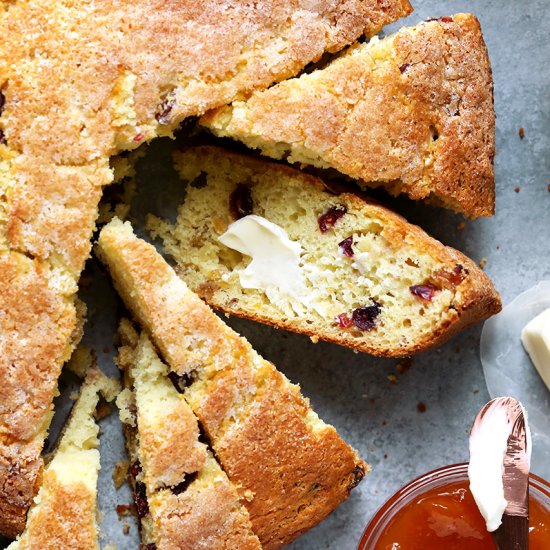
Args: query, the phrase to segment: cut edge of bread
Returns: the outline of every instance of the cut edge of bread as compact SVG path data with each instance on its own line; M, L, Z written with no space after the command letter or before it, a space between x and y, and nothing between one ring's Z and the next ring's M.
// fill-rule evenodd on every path
M335 343L375 355L400 357L414 354L439 345L461 330L498 312L501 307L500 298L489 278L471 259L427 235L423 230L386 208L354 194L329 192L321 180L290 167L209 146L186 148L174 154L176 165L183 181L191 182L201 176L201 185L188 187L186 198L179 210L178 219L173 225L150 216L147 225L153 236L162 238L165 250L176 261L178 274L190 287L212 306L225 312ZM387 340L377 342L377 328L365 332L340 328L333 319L343 311L350 315L352 307L331 298L329 313L325 317L312 308L300 316L289 307L275 307L261 290L241 289L238 275L251 259L229 249L216 240L233 220L229 212L227 193L239 182L261 191L263 203L253 205L269 219L268 206L277 204L278 223L304 247L303 256L318 254L324 263L335 264L341 277L338 281L327 276L322 285L312 285L312 289L324 296L321 286L329 290L342 287L355 301L372 286L390 289L385 293L402 292L390 300L395 327L407 316L412 324L399 329L404 336L391 343L392 332L380 334ZM385 245L387 252L402 260L403 281L410 280L403 290L400 279L382 281L376 271L371 282L363 280L349 259L342 259L338 253L338 243L350 234L371 237L369 226L376 226L372 237ZM458 266L465 275L457 284L445 284L430 303L412 298L409 285L421 285L440 269L450 274ZM330 230L322 236L317 226L317 210L344 204L349 212ZM310 221L296 221L295 209L307 217L310 210L316 214ZM365 290L349 292L349 285L358 285L361 280ZM355 216L353 224L342 227L350 213ZM425 320L431 309L434 316L433 326ZM204 175L218 179L204 186ZM422 333L417 331L415 323L427 324ZM372 298L383 304L384 295L377 294ZM285 195L277 197L277 186L284 189ZM384 260L373 257L371 264L376 265ZM301 234L307 234L307 247ZM298 192L301 202L296 207ZM426 266L414 264L422 260ZM363 226L365 232L355 232Z

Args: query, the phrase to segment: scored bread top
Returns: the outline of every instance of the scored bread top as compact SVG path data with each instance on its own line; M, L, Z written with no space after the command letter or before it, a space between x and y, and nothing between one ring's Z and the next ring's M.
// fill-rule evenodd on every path
M175 153L176 166L183 180L189 184L175 224L150 218L147 225L153 234L163 239L165 249L176 260L178 275L211 305L224 311L382 356L406 356L439 344L458 331L499 311L500 299L491 282L479 267L459 252L442 244L389 210L350 193L330 192L320 180L289 167L211 147L196 147ZM234 220L231 204L237 191L249 193L252 214L260 216L286 231L289 239L300 246L299 270L304 290L290 297L275 288L244 288L240 276L250 264L250 257L226 246L218 240ZM332 209L340 209L347 212L323 233L318 220ZM351 322L360 313L373 313L372 323ZM347 257L341 250L345 239L352 241Z
M122 320L119 331L123 343L119 349L118 364L125 371L125 388L118 403L121 410L121 417L127 426L125 432L132 465L134 489L138 482L145 483L146 493L138 498L147 500L147 506L142 501L138 506L143 544L154 543L158 549L181 548L192 550L202 548L214 550L257 550L261 548L258 538L254 535L247 510L240 502L240 496L205 445L200 441L197 420L189 406L168 377L168 367L160 360L145 333L138 335L127 320Z
M495 121L491 67L479 23L472 14L457 14L405 28L385 38L354 46L324 68L284 82L254 94L248 99L207 113L200 121L217 135L233 137L271 157L337 170L358 180L361 186L383 187L393 194L404 193L414 199L424 199L460 212L471 218L493 215L495 204L493 159Z
M177 276L151 245L135 236L130 225L115 219L101 230L96 252L109 268L116 286L129 308L152 336L171 368L185 378L184 396L201 423L221 465L233 483L238 483L242 489L253 527L265 549L280 548L320 521L348 496L350 490L363 478L367 467L356 454L338 435L334 428L321 422L301 395L298 387L289 383L287 379L253 350L248 342L223 323Z
M75 346L70 336L78 329L74 300L78 278L88 255L102 188L114 179L108 158L121 151L131 149L159 135L170 135L181 120L247 95L294 74L327 51L337 51L363 34L374 35L384 25L412 11L407 0L344 0L316 3L297 1L242 2L230 0L209 0L202 2L163 0L125 0L93 2L82 0L29 0L21 2L2 1L0 13L0 291L7 300L0 305L0 379L2 408L0 450L0 533L13 537L23 529L25 513L36 492L42 462L39 456L44 441L60 367ZM29 412L27 426L11 403L19 402L24 394L29 405L17 410ZM21 267L20 255L32 260Z
M99 549L97 517L97 480L100 467L99 444L99 427L95 421L94 416L100 393L108 400L113 400L119 390L119 384L102 374L97 367L90 367L79 396L72 410L52 459L45 469L38 494L29 512L25 530L20 537L9 546L9 550L57 550L64 548L78 550L88 550Z

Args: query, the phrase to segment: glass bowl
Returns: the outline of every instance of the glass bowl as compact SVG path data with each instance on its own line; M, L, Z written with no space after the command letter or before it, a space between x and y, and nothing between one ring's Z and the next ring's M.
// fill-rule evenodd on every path
M407 484L386 501L376 513L364 531L358 550L383 550L377 544L387 527L407 505L425 493L433 489L439 489L456 482L462 482L468 479L467 471L468 463L463 463L443 467L423 475ZM550 512L550 483L531 473L530 478L530 498L536 500Z

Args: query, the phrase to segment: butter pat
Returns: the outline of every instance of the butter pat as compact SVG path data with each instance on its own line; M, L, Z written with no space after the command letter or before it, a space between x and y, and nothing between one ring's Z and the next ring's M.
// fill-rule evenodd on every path
M539 374L548 388L550 389L550 307L530 321L524 328L521 335L523 345Z
M482 423L471 433L469 446L470 450L470 458L468 470L471 491L475 501L486 523L487 530L493 533L501 524L503 515L508 503L504 497L503 472L503 465L507 447L507 443L510 433L505 410L497 408L489 411L485 416Z
M300 244L291 240L285 230L279 226L258 215L248 215L233 223L229 226L226 232L219 237L219 242L253 259L245 269L238 272L240 283L243 288L263 290L271 301L275 302L282 296L289 298L297 299L305 293L304 277L300 265L300 260L302 249Z

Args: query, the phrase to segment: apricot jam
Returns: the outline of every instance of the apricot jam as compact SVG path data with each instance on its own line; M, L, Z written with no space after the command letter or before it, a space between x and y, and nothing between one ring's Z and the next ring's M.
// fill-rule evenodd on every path
M403 488L386 503L376 515L365 531L358 550L496 550L495 545L469 489L466 464L446 467L429 473ZM550 488L548 484L536 476L530 476L530 507L529 538L530 550L550 550Z

